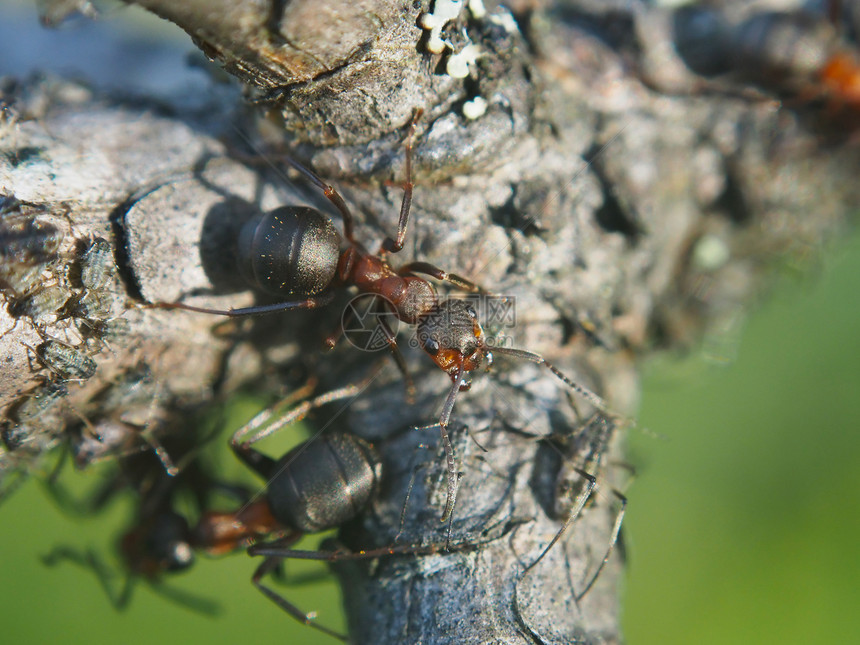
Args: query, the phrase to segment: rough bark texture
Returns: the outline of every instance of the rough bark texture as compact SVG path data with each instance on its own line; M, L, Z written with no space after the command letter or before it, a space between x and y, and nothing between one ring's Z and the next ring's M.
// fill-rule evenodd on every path
M828 111L792 113L761 93L689 92L702 83L670 49L672 13L625 3L521 3L515 14L489 3L486 16L464 8L443 31L451 49L435 54L419 20L430 8L405 2L348 4L317 2L233 3L221 13L205 3L139 2L181 25L205 52L245 81L283 122L294 154L337 183L360 222L357 236L371 249L395 230L402 191L403 132L414 108L421 108L415 155L416 190L408 242L393 264L422 259L465 276L512 300L517 318L489 326L512 345L543 353L579 382L604 395L614 411L632 415L637 400L636 362L656 349L688 347L703 334L730 325L760 292L773 263L802 261L845 226L850 205L857 204L856 147L822 138L814 126L828 123ZM347 297L325 309L231 322L211 316L142 308L144 302L180 300L225 309L256 301L237 279L232 248L238 225L252 213L284 204L312 204L336 215L317 191L245 159L251 151L233 128L253 129L234 92L217 85L193 108L98 93L65 80L4 81L0 150L3 257L0 409L6 408L0 468L7 483L64 438L82 445L81 416L102 432L118 419L137 428L159 418L165 433L182 431L175 415L252 381L273 391L286 389L297 364L315 372L325 386L347 383L364 373L381 357L343 344L331 355L319 354L320 330L334 329ZM578 604L573 598L603 557L617 509L609 484L536 568L525 571L561 526L555 488L583 463L583 446L595 441L588 407L542 367L501 360L457 401L452 430L461 478L452 534L453 544L484 543L477 549L338 566L354 642L514 643L618 642L617 586L621 562L615 555L590 592ZM445 470L435 428L403 433L435 420L450 381L401 334L418 386L417 404L406 405L401 377L391 367L333 423L376 441L383 455L387 483L372 511L342 538L353 546L389 545L399 532L405 490L417 472L400 542L428 544L444 542ZM43 357L48 337L64 342L76 364L95 360L94 375L62 384L66 395L52 398L64 367ZM98 287L82 279L94 237L109 241L113 256ZM448 63L471 44L479 47L464 79ZM600 476L612 481L619 473L603 467ZM565 450L547 449L549 435ZM129 421L130 409L148 418Z

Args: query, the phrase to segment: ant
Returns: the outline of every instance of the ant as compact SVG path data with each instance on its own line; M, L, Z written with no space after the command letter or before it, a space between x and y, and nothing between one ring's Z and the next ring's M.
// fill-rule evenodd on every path
M341 526L357 517L376 497L382 475L382 464L376 451L369 443L351 434L333 431L298 445L276 461L246 445L233 444L233 450L238 458L267 481L265 493L254 498L244 486L224 483L207 466L200 451L210 437L197 432L170 435L171 471L164 467L163 456L151 451L121 454L119 471L82 501L74 500L55 480L47 480L48 489L64 512L96 513L128 488L136 495L136 518L123 534L116 545L128 576L118 589L114 584L112 570L95 552L60 546L42 558L48 566L66 560L94 571L112 604L120 611L129 605L137 581L151 582L153 589L180 603L207 613L215 613L218 607L208 600L192 596L163 584L165 577L191 568L200 552L218 557L255 544L264 538L276 541L265 546L279 549L278 555L268 555L253 573L252 582L261 592L296 619L340 640L344 636L319 624L265 584L263 578L276 570L285 558L336 560L441 551L441 547L395 546L352 554L346 551L293 551L288 548L306 534L317 533ZM289 422L300 420L316 407L358 394L364 383L338 389L301 402L287 417ZM213 493L239 501L238 509L230 511L213 510ZM290 404L310 391L310 383L281 403ZM269 419L258 415L245 429L256 428ZM285 426L280 416L275 422Z
M854 51L842 43L833 20L838 15L832 15L828 18L815 16L800 11L784 13L777 12L757 14L737 27L739 58L759 82L765 85L773 84L777 90L794 89L801 100L820 99L833 114L856 112L860 106L860 60Z
M82 553L73 548L61 545L41 559L49 566L65 560L93 570L114 607L121 611L128 606L137 582L142 580L150 583L154 590L182 604L210 614L217 613L218 607L212 602L160 584L164 574L187 570L195 560L189 523L184 513L178 511L180 500L199 510L208 507L210 494L218 488L225 488L211 474L198 457L200 445L208 439L189 432L186 436L174 435L181 443L175 440L167 447L177 461L173 473L164 466L164 456L152 451L134 452L120 456L118 471L82 501L75 500L51 477L45 482L49 492L64 512L91 514L101 511L124 490L130 490L136 497L136 520L120 537L117 547L127 574L121 587L116 589L112 581L114 574L98 554L90 550Z
M231 446L236 456L266 481L265 493L249 500L237 510L227 512L211 511L205 512L191 534L191 545L215 556L246 547L250 555L265 556L251 578L254 586L293 618L331 636L344 640L344 636L314 621L314 614L307 614L263 583L263 577L278 570L284 558L328 561L363 560L398 555L431 555L443 551L476 549L486 542L476 541L453 545L449 541L419 545L398 544L352 552L347 549L306 551L291 548L305 535L343 526L355 519L373 503L380 489L384 468L378 452L370 443L354 435L339 431L323 433L296 446L276 461L249 446L290 424L300 421L312 410L335 401L358 396L377 372L361 382L336 389L303 401L286 414L278 415L275 410L296 400L306 389L299 390L275 408L264 410L235 434ZM255 435L243 443L238 440L253 431ZM262 538L272 538L270 542L258 542Z
M767 11L756 13L741 21L734 21L723 11L697 7L684 7L677 13L679 41L675 44L689 66L705 76L732 73L778 96L787 97L798 107L809 106L820 107L825 114L837 121L836 126L845 124L853 128L857 126L857 114L860 109L860 57L855 47L839 35L843 9L840 0L828 0L823 14L814 13L808 8L791 11ZM689 31L699 34L685 41ZM696 28L686 29L688 24Z
M607 411L607 404L596 394L572 380L538 354L527 350L504 347L490 347L474 307L460 299L440 299L433 284L423 276L428 276L467 293L486 293L477 284L426 262L414 261L395 269L389 264L388 255L402 250L406 236L413 193L412 156L416 124L422 113L416 109L409 125L405 143L405 178L396 238L387 237L376 254L369 253L355 237L353 215L341 195L314 172L287 156L285 161L319 189L341 214L346 245L341 251L342 239L329 219L317 210L302 206L283 206L249 219L239 233L236 252L238 269L249 285L270 293L294 298L284 302L226 310L197 307L179 303L153 303L147 306L236 317L318 307L330 303L333 296L328 289L355 287L360 293L377 297L379 314L389 312L403 323L416 326L418 344L450 378L452 383L438 421L442 443L446 454L448 487L442 522L449 518L455 502L457 475L452 445L447 431L458 392L470 389L469 374L483 365L488 369L493 364L494 353L543 365L575 392L602 411ZM412 398L414 387L394 333L383 317L378 316L378 326L406 383L408 398ZM328 347L336 345L338 334L327 338ZM241 432L233 438L234 446L241 438Z
M248 547L251 554L266 556L252 576L252 584L291 617L341 641L346 637L316 622L313 614L307 614L262 582L266 575L276 572L285 558L313 559L333 562L354 559L370 559L399 554L428 555L448 549L448 545L397 545L355 552L342 549L333 551L303 551L290 548L303 536L337 528L357 518L376 497L383 473L382 461L373 446L359 437L334 430L300 444L278 459L273 459L245 444L231 444L237 457L267 481L264 494L252 498L241 487L224 485L203 471L196 458L172 478L159 468L156 472L151 455L143 472L132 476L139 481L140 504L137 522L121 538L120 549L130 576L115 605L121 609L128 603L135 577L157 582L166 574L186 570L193 564L196 551L218 556ZM352 385L322 394L297 406L286 416L290 423L301 419L318 406L359 394L361 385ZM92 553L84 558L68 549L58 549L44 560L69 559L94 569L102 581L108 577L104 566ZM230 512L208 509L208 494L216 487L244 500L239 508ZM177 498L187 489L194 495L200 514L193 527L177 509ZM256 428L270 419L270 411L265 411L243 429ZM481 545L469 543L454 548L473 549ZM274 424L285 425L281 416ZM259 544L263 537L274 541Z
M277 605L295 619L331 636L345 640L343 636L313 620L314 615L305 613L263 583L264 576L276 570L284 557L301 557L288 548L306 534L317 533L341 526L358 516L376 496L383 468L376 451L364 440L348 433L331 432L298 445L276 461L251 448L234 446L235 453L243 462L267 481L265 496L250 500L233 512L206 511L191 534L191 545L215 556L255 544L260 538L273 535L278 538L275 544L281 549L277 556L270 555L258 566L252 577L252 584ZM329 559L337 555L323 552L295 552L314 559ZM387 554L389 550L362 556L371 557Z
M236 512L206 514L197 529L197 547L205 545L210 553L221 553L247 546L248 554L265 557L253 575L252 582L260 591L292 617L332 636L341 636L313 621L313 615L304 613L293 604L262 583L263 577L277 569L285 558L322 560L334 563L347 560L374 559L399 554L420 556L453 551L474 550L507 534L518 522L513 522L494 537L453 544L448 541L423 545L394 545L361 551L335 550L300 551L291 547L304 535L344 525L373 502L382 480L383 467L373 446L353 435L339 432L323 434L300 445L278 460L271 459L251 448L250 444L269 436L283 427L303 419L312 409L337 400L358 396L372 377L359 384L351 385L308 399L285 414L280 414L277 408L266 409L237 432L231 444L237 456L267 481L265 497L250 501ZM565 518L563 526L532 562L524 566L520 573L523 578L541 561L593 500L598 487L597 478L588 471L598 472L617 425L613 418L596 412L572 436L555 438L552 445L564 460L573 459L569 469L559 468L555 482L553 516ZM573 595L578 604L591 589L601 574L619 540L627 500L620 492L611 489L621 504L610 532L609 543L597 567L587 578L582 589ZM257 539L267 534L277 534L275 541L259 543ZM240 439L252 432L252 437L243 444ZM573 472L581 479L573 481Z

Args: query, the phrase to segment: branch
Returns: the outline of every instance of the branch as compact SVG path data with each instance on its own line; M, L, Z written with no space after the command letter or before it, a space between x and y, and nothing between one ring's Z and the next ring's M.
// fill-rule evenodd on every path
M685 347L734 318L759 291L775 259L798 259L843 227L847 204L856 203L855 152L846 146L824 149L818 138L774 102L753 102L735 95L665 95L644 86L623 56L570 13L550 9L520 16L520 30L501 7L484 17L463 13L448 34L454 50L434 55L411 3L356 5L350 19L338 24L332 47L323 46L336 5L289 3L290 16L255 15L255 6L238 5L213 20L194 3L140 3L181 24L210 56L256 87L256 97L277 108L296 153L326 177L334 176L360 221L357 236L371 249L396 229L401 190L378 180L402 177L402 129L416 106L426 111L418 127L413 225L397 264L419 259L454 271L515 302L516 325L495 327L512 345L543 353L576 381L604 395L614 410L628 415L637 406L636 361L656 349ZM0 164L4 241L24 241L4 254L1 354L10 369L0 388L0 406L6 406L4 471L24 468L86 418L94 430L127 412L122 393L134 389L137 406L157 402L165 419L252 381L278 390L265 375L288 375L297 364L309 368L328 386L344 384L367 370L377 358L345 346L333 357L317 357L320 329L334 329L340 307L232 323L197 314L143 308L144 302L180 300L220 309L251 304L231 265L237 223L260 210L299 202L326 208L321 196L250 161L235 128L252 131L231 97L212 87L214 114L97 93L65 81L42 80L6 85ZM582 458L590 410L547 369L500 360L490 375L479 375L454 408L454 446L462 475L452 529L452 544L487 542L479 550L338 566L355 642L557 642L618 640L617 586L620 564L615 557L580 603L574 599L604 557L617 507L606 483L619 474L603 468L601 493L537 567L529 568L563 523L554 490ZM391 369L335 422L378 443L388 481L371 513L341 539L364 548L390 544L401 530L401 511L409 482L417 472L400 539L405 543L442 543L445 470L435 430L403 432L436 419L449 381L415 351L406 356L418 382L417 404L406 405L402 381ZM21 413L58 383L57 366L37 354L50 337L96 363L96 371L34 417ZM93 290L80 278L94 237L109 241L113 257L104 285ZM468 45L462 37L481 47L464 79L447 62ZM95 313L81 309L92 291L109 304ZM539 440L551 436L568 452L556 453ZM57 248L32 250L50 236ZM608 463L617 446L592 464Z

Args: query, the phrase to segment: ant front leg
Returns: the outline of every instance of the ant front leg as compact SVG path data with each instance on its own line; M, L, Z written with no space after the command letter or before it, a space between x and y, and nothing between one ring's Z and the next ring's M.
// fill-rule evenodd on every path
M453 383L445 402L439 421L440 435L446 457L447 473L447 491L446 504L440 521L446 522L452 515L456 500L457 484L459 479L457 471L453 449L447 429L450 422L451 415L457 395L463 386L463 377L465 373L465 369L462 364L453 378Z
M486 293L484 289L472 282L456 274L449 273L429 263L420 261L416 261L405 265L398 269L398 275L406 275L414 273L419 273L430 276L440 281L446 282L452 285L459 290L469 293Z
M416 388L403 355L397 343L396 335L382 314L386 313L386 308L385 301L380 300L378 307L377 323L399 370L403 376L406 389L406 399L409 404L414 402L416 395Z
M423 114L423 110L415 109L410 123L405 145L405 178L402 185L404 192L401 204L396 240L388 237L384 240L380 253L387 252L396 253L402 250L405 240L413 195L414 185L412 168L414 137L417 122Z

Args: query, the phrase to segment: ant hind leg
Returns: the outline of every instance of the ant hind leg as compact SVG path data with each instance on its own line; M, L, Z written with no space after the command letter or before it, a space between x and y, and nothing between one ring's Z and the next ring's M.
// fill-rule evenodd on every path
M198 307L177 302L171 303L164 302L148 303L142 306L146 308L154 308L171 310L176 309L193 312L231 317L239 317L270 314L296 309L312 309L321 307L328 304L333 300L334 294L324 294L324 295L301 300L246 307L236 309L222 310L202 307Z
M620 542L621 528L627 504L627 498L623 494L612 488L612 493L620 502L620 507L616 516L612 531L611 531L609 544L599 565L586 584L582 591L577 594L575 598L577 604L586 595L595 583L603 569L607 563L616 545Z

